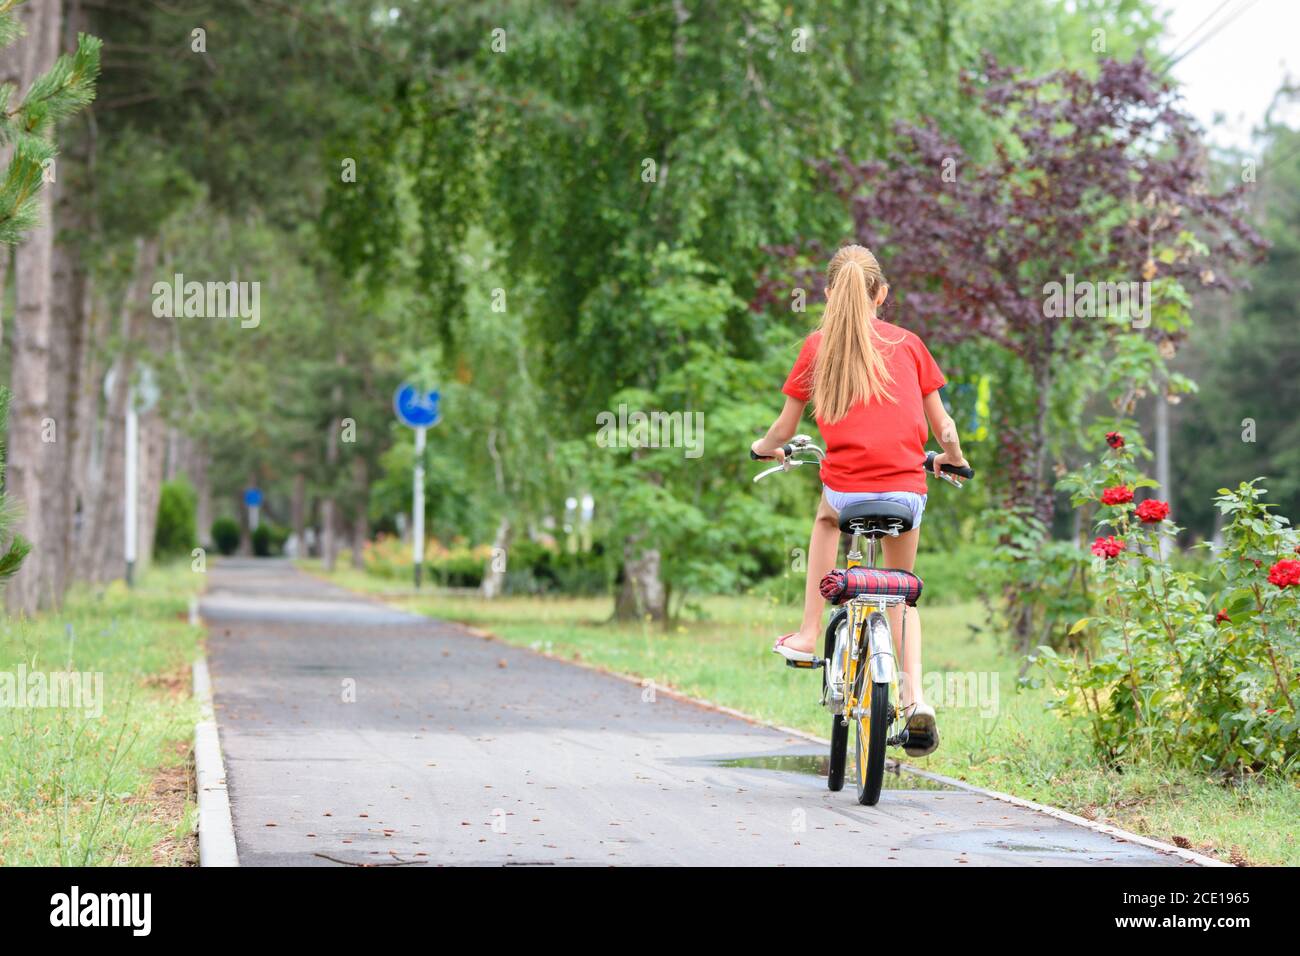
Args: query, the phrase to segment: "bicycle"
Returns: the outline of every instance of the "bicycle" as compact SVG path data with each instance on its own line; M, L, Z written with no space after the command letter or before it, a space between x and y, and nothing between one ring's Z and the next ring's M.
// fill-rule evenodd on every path
M846 769L849 723L856 725L855 741L857 802L873 807L880 799L887 747L908 744L907 715L899 705L899 676L887 610L901 604L915 604L921 593L921 580L909 571L876 568L877 543L886 535L896 537L912 528L911 510L893 501L866 501L847 506L839 515L840 531L852 537L843 574L844 590L825 633L823 657L807 662L786 661L788 667L822 670L822 705L833 713L827 788L836 793L843 788ZM756 475L753 481L809 463L820 464L826 454L805 435L797 435L784 447L785 461ZM972 468L944 464L941 477L957 487L975 474ZM900 654L905 646L907 616L904 610L900 635ZM925 464L926 475L933 475L934 452L927 453ZM840 572L834 571L822 580L825 595L827 578ZM865 568L861 546L866 538ZM751 450L751 459L760 460Z

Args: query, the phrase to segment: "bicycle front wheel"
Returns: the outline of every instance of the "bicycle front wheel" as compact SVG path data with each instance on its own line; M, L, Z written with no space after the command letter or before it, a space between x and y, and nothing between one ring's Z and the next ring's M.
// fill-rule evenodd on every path
M856 722L857 797L861 805L873 806L878 803L883 783L886 745L890 719L890 684L870 683L870 707ZM860 695L861 705L866 707L866 702Z

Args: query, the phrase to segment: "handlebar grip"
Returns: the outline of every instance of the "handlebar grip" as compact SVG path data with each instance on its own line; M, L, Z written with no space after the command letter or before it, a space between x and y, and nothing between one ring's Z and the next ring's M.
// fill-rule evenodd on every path
M751 447L750 452L750 456L751 460L774 460L773 456L758 456ZM792 444L788 443L781 447L787 458L793 454L794 449Z
M941 469L943 471L965 479L970 479L974 477L974 469L969 466L959 466L944 464ZM933 460L937 457L937 453L931 451L927 453L924 466L925 470L928 474L933 474Z

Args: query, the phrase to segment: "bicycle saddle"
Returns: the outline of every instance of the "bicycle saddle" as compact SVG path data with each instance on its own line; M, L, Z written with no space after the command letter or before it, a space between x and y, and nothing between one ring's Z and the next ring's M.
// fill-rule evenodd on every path
M842 532L848 534L863 534L880 536L885 534L904 533L912 529L912 511L907 506L891 501L880 500L854 503L846 507L839 515L839 526Z

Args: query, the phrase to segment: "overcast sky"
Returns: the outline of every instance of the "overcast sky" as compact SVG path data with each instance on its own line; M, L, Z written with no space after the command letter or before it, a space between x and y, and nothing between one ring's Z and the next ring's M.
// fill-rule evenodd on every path
M1257 152L1251 140L1251 129L1260 123L1273 95L1287 75L1300 78L1300 0L1158 0L1158 8L1168 13L1168 35L1163 51L1185 57L1172 68L1182 87L1186 108L1206 129L1211 143ZM1284 117L1290 125L1300 125L1300 110L1293 107Z

